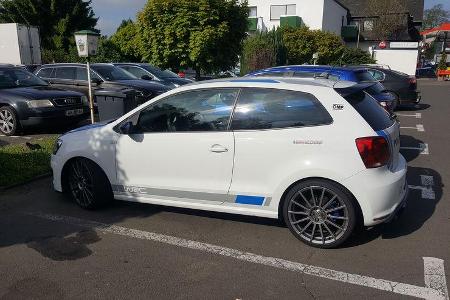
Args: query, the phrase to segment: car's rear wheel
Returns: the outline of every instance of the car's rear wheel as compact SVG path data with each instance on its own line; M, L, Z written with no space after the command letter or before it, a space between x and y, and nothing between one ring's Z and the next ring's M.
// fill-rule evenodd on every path
M356 209L352 197L344 188L337 184L326 180L310 180L298 183L287 193L283 205L283 214L285 222L291 231L298 239L307 244L315 247L324 248L333 248L339 246L347 240L355 229L356 221Z
M103 206L113 199L112 189L109 181L107 177L101 169L93 162L87 159L79 158L69 163L67 174L67 185L68 191L72 199L81 207L85 209L95 209Z
M2 106L4 107L0 107L0 133L5 134L3 135L11 136L15 135L18 131L19 124L18 120L17 115L14 109L8 106Z

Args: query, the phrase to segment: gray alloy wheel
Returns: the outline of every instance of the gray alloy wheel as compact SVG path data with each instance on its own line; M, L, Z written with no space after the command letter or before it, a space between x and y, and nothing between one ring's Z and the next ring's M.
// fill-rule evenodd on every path
M2 106L4 107L0 107L0 132L5 135L10 136L14 135L17 131L17 120L16 115L13 109L7 106Z
M111 186L107 177L101 169L93 162L87 159L79 158L72 161L68 166L67 181L67 190L74 201L81 207L85 209L95 209L105 205L113 199L113 195Z
M283 211L285 221L292 232L299 239L309 245L321 248L333 248L343 243L352 233L356 223L356 218L355 209L352 200L346 192L337 185L324 181L318 181L311 182L305 182L294 187L287 195Z

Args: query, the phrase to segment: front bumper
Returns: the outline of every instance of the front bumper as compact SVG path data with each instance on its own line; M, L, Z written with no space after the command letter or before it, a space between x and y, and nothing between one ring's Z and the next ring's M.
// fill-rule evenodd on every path
M58 107L35 109L30 109L25 116L23 116L20 120L21 125L25 127L38 126L51 126L61 124L68 124L75 123L87 118L89 115L89 108L84 106L73 106L69 107ZM78 114L75 114L75 111L79 111L82 110L82 113Z
M51 158L51 165L53 176L53 187L55 191L61 192L63 191L62 186L62 182L61 178L62 172L62 168L63 164L60 157L57 155L52 155Z
M343 183L355 197L361 208L364 219L364 226L372 226L389 221L406 204L408 192L408 187L406 179L407 167L406 160L400 155L396 168L394 170L390 170L386 167L375 169L367 169L347 179Z

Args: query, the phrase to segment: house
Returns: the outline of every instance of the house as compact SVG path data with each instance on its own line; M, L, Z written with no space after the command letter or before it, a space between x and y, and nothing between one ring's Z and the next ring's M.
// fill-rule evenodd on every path
M348 9L338 1L332 0L248 0L248 4L250 11L249 15L250 31L263 30L269 30L284 24L288 24L295 27L305 25L312 29L316 29L333 32L340 35L342 26L347 24L347 17L349 13Z

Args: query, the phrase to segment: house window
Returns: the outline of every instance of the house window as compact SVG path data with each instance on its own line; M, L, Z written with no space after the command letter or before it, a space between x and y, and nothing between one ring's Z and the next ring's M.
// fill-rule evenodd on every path
M363 30L366 31L372 31L374 26L373 20L365 20L363 24Z
M296 15L296 5L294 4L291 4L287 5L271 5L271 9L270 14L271 14L270 19L273 20L279 20L281 15Z
M256 6L253 6L249 7L249 17L257 17L257 8Z

